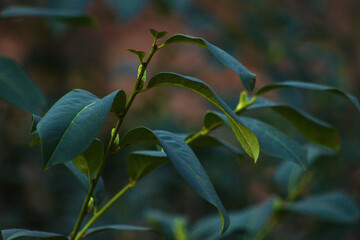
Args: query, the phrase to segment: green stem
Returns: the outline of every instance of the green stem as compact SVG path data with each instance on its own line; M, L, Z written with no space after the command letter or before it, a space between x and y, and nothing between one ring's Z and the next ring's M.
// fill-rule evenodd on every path
M75 240L79 240L86 232L91 226L107 209L117 200L127 191L134 186L134 183L129 183L123 188L114 196L99 210L98 210L77 235L75 239Z
M114 153L114 144L116 136L119 131L125 117L137 94L142 89L143 85L142 79L145 73L147 67L150 61L157 50L157 39L155 39L152 45L151 50L145 62L141 63L142 67L140 72L138 75L135 85L131 94L122 113L117 115L119 119L117 122L114 133L111 137L110 141L108 145L102 162L98 172L95 177L91 182L90 187L87 194L72 233L70 235L70 240L75 240L75 236L76 237L84 218L87 213L87 208L92 195L95 189L95 187L99 180L105 166L105 164L110 155ZM95 215L99 216L102 214L98 215L99 212Z

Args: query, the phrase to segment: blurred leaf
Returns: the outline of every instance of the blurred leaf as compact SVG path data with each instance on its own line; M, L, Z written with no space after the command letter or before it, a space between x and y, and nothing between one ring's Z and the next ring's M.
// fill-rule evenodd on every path
M159 32L153 29L149 29L149 31L155 39L160 39L164 37L169 33L165 31Z
M128 51L134 54L139 58L139 59L141 63L146 54L144 51L139 51L132 49L127 49Z
M313 142L330 148L336 150L338 150L340 146L340 137L338 131L330 125L318 119L313 117L306 113L302 111L285 104L281 104L270 101L262 98L257 98L253 104L246 108L246 110L260 109L269 108L277 113L289 121L304 137Z
M128 154L126 160L127 170L129 175L130 181L134 181L135 182L139 180L145 176L153 170L159 166L169 161L169 160L165 152L159 151L136 151Z
M78 11L70 9L63 9L45 8L41 8L21 6L14 6L4 9L0 14L0 18L3 19L23 17L35 17L50 18L59 21L74 25L96 25L96 20L91 17L87 15L82 11Z
M258 157L259 153L259 146L258 141L255 135L248 129L241 124L237 119L237 117L226 103L219 97L216 94L207 84L200 80L193 77L185 76L179 74L173 73L167 73L165 72L156 74L149 82L147 86L148 89L153 87L165 85L173 85L182 87L193 91L206 98L224 112L237 138L246 152L251 157L256 161Z
M207 111L207 113L206 113L203 121L203 125L204 129L215 129L215 128L224 124L228 122L226 117L224 114L214 111Z
M209 178L196 156L188 145L184 141L182 138L166 131L158 130L153 131L144 127L139 127L130 130L123 136L120 142L120 146L123 147L136 143L145 142L160 145L172 163L179 173L193 188L198 194L218 209L222 222L222 232L225 232L229 225L229 219L225 209L222 204Z
M3 239L5 240L9 240L29 238L33 238L45 240L68 240L68 238L59 234L53 233L44 232L36 231L32 231L24 229L6 229L8 230L3 230L1 231Z
M240 211L231 212L229 215L231 220L231 224L228 230L224 235L224 237L236 232L241 231L247 232L248 234L253 235L257 233L266 223L273 211L274 199L271 199L256 205L250 207ZM201 219L195 223L190 233L190 239L194 240L201 239L206 240L210 240L222 239L223 236L219 236L218 232L218 228L219 220L213 216L212 216Z
M64 164L70 171L80 182L85 192L86 193L87 193L90 187L89 177L85 174L78 170L76 166L75 166L73 162L68 162ZM98 182L92 195L93 199L94 197L95 205L98 206L101 204L101 203L104 197L104 183L102 178L100 178Z
M0 98L13 105L19 107L28 111L31 113L39 114L41 112L41 108L45 103L45 99L30 77L22 67L14 61L8 58L0 56Z
M114 224L112 225L107 225L103 226L95 227L88 229L84 235L87 236L94 234L99 232L112 230L125 231L149 231L154 232L154 230L150 228L146 227L136 226L132 225Z
M87 150L102 127L117 95L126 94L121 90L116 91L101 99L90 93L84 90L79 89L71 91L54 104L41 120L37 127L41 138L43 162L44 170L54 165L64 163L71 160L82 153Z
M102 141L98 139L94 139L93 143L90 146L87 150L78 156L72 159L73 162L76 167L82 172L86 174L90 174L91 175L97 172L99 169L103 160L104 154L104 145Z
M239 117L240 121L255 134L258 139L260 146L261 151L271 156L276 157L282 159L286 161L290 161L294 162L305 169L307 165L307 153L305 148L273 127L267 124L255 119L244 117Z
M41 136L37 135L30 141L29 146L32 147L33 147L37 145L41 145L41 142L40 137Z
M269 91L280 88L297 88L307 90L323 91L332 93L337 95L343 97L348 100L360 111L360 107L359 100L355 97L354 96L339 89L332 87L311 83L292 81L286 81L284 82L276 83L267 85L261 88L256 92L255 96L259 96Z
M248 91L252 91L255 85L256 75L252 73L233 57L229 54L221 49L213 45L202 38L194 37L181 34L176 34L168 39L164 42L164 46L175 43L187 43L197 45L206 48L223 64L238 74L244 86Z
M292 204L284 205L283 208L287 210L308 215L325 221L341 224L349 224L356 223L359 219L359 210L355 202L345 193L340 191L339 191L335 191L337 192L333 192L322 194L314 195L302 200L296 202Z
M299 182L304 173L304 170L296 164L292 162L284 162L278 166L274 175L274 180L276 184L276 185L279 189L285 196L289 196L289 195L293 190L297 188Z
M32 115L32 123L31 132L29 133L33 134L37 134L37 124L40 122L41 118L40 116L33 114Z

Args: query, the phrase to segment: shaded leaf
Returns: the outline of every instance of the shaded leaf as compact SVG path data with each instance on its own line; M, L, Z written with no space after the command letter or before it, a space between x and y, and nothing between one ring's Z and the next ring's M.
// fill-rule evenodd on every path
M59 234L37 231L32 231L24 229L6 229L8 230L3 230L1 231L3 239L6 240L12 240L26 238L32 238L44 240L67 240L69 239L65 236Z
M142 62L142 60L145 56L147 54L143 51L140 51L132 49L127 49L128 51L134 54L139 58L140 62Z
M284 205L283 208L287 210L308 215L325 221L342 224L347 224L356 223L359 219L359 210L354 200L349 197L345 192L338 191L322 194L318 194L296 202L292 204Z
M33 17L50 18L59 21L74 25L96 25L96 20L91 17L87 15L82 11L80 11L69 9L42 8L31 7L21 6L13 6L5 9L0 13L0 18L5 19L23 17Z
M258 141L255 135L248 129L241 124L237 119L237 117L226 103L219 97L216 94L207 84L200 80L195 78L174 73L167 73L166 72L157 74L148 82L147 89L158 86L167 85L173 85L182 87L193 91L206 98L224 112L237 138L246 152L251 157L256 161L258 157L259 153L259 146Z
M128 131L122 138L120 142L120 146L123 147L136 143L145 142L160 145L172 163L179 173L190 185L202 197L218 209L222 222L222 232L225 232L229 224L229 220L226 211L221 202L209 178L196 156L188 145L184 141L182 138L166 131L158 130L153 131L147 128L139 127Z
M33 114L32 115L32 123L31 132L29 133L33 134L37 134L37 125L41 119L41 117L37 115Z
M214 129L228 122L226 117L224 114L214 111L207 111L203 120L203 125L204 129Z
M113 224L111 225L107 225L103 226L95 227L88 229L84 235L87 236L94 234L99 232L112 230L123 231L149 231L154 232L154 230L150 228L146 227L137 226L131 225L117 224Z
M41 112L41 108L45 103L45 99L39 90L33 82L31 78L21 66L11 59L4 57L0 56L0 98L13 105L21 108L31 113L39 114Z
M255 96L259 96L269 91L280 88L297 88L307 90L323 91L332 93L337 95L343 97L348 100L360 111L360 107L359 100L355 97L354 96L339 89L333 87L325 86L318 84L302 82L294 81L286 81L284 82L276 83L267 85L261 88L256 92Z
M165 31L159 32L153 29L149 29L149 31L152 35L154 38L159 39L163 38L164 37L169 33Z
M270 101L262 98L257 98L253 104L246 108L246 110L260 109L269 108L277 113L289 121L304 137L313 142L330 148L338 151L340 144L340 137L338 131L333 127L329 124L322 121L302 111L285 104L281 104Z
M252 73L242 65L242 64L229 54L223 50L208 42L202 38L189 36L181 34L176 34L168 39L164 42L164 46L175 43L185 43L194 44L206 48L223 64L227 67L234 71L240 78L244 86L248 91L252 91L254 87L256 79L256 75Z
M65 165L72 174L78 179L82 186L85 192L86 193L87 193L90 187L89 176L83 173L79 170L77 168L72 161L69 162L65 163ZM94 198L95 204L97 206L99 206L101 203L104 197L104 183L102 178L100 178L96 186L95 187L92 197Z
M159 151L136 151L128 154L126 160L127 170L129 175L130 181L134 181L135 182L142 178L159 166L169 161L169 160L165 152Z
M72 91L64 96L54 104L41 120L37 126L41 139L43 162L43 167L46 169L54 165L64 163L76 157L85 151L91 144L103 125L117 95L126 94L121 90L116 91L101 99L90 93L84 90L77 89Z
M86 174L90 174L91 175L97 172L99 169L103 160L104 154L104 145L102 141L98 139L94 139L93 143L90 146L87 150L78 156L73 159L72 160L76 167L82 172Z

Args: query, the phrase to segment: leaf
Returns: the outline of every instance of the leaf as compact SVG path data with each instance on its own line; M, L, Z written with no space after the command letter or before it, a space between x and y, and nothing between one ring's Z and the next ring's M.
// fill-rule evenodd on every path
M37 125L41 119L41 117L37 115L33 114L32 115L32 123L31 132L29 133L33 134L37 134Z
M69 9L42 8L31 7L21 6L13 6L5 9L0 13L0 18L5 19L23 17L35 17L50 18L59 21L74 25L96 25L96 20L93 18L87 15L82 11L80 11Z
M126 94L121 89L121 93L120 93L116 95L111 108L111 111L117 114L117 115L122 113L125 108L126 102Z
M78 179L82 186L85 192L86 193L87 193L90 187L89 177L85 174L83 173L79 170L77 168L72 161L65 163L65 165L70 172ZM104 197L104 183L102 178L100 178L96 186L95 187L92 197L94 198L95 204L97 206L99 206L101 203Z
M160 39L164 37L169 33L165 31L159 32L153 29L149 29L149 31L155 39Z
M228 122L226 117L224 114L214 111L207 111L207 113L205 115L203 122L203 126L205 130L209 130L212 129L212 130Z
M3 230L1 231L3 239L6 240L13 240L23 238L33 238L45 240L67 240L69 239L65 236L59 234L37 231L32 231L24 229L6 229L8 230Z
M144 51L139 51L132 49L127 49L128 51L134 54L139 58L139 59L141 63L146 54Z
M126 162L128 174L129 174L130 182L134 181L135 182L139 180L145 176L153 170L159 166L169 161L169 160L165 152L159 151L135 151L127 155Z
M285 104L281 104L270 101L262 98L257 98L253 104L246 108L246 110L260 109L269 108L283 117L289 121L304 137L310 141L330 148L336 150L338 150L340 146L339 141L340 137L338 131L333 127L331 125L311 116L308 114L302 111Z
M87 150L78 156L73 159L72 160L76 167L83 173L91 175L97 172L99 169L103 160L104 154L104 145L102 141L98 139L94 139L93 143L90 146Z
M288 161L294 162L300 166L305 169L307 165L307 154L306 149L296 142L290 138L286 136L273 127L267 124L255 119L244 117L239 117L240 121L247 127L255 134L259 141L261 151L271 156L279 158Z
M31 78L21 66L14 61L8 58L0 56L0 98L8 103L21 108L31 113L39 114L41 112L41 108L45 103L45 99L39 90L33 82Z
M324 221L336 223L341 224L351 224L356 223L359 219L359 210L354 200L349 197L345 192L338 191L328 193L315 195L288 205L284 205L283 208L290 211L304 214L320 219Z
M157 73L149 82L147 86L147 89L158 86L167 85L173 85L182 87L188 89L197 93L206 98L224 112L237 138L246 152L251 157L256 161L258 157L259 153L259 146L258 141L255 135L248 129L241 124L237 119L237 117L226 103L216 95L214 91L205 83L200 80L195 78L174 73L165 73Z
M223 50L208 42L202 38L189 36L181 34L176 34L165 41L163 45L166 46L170 44L177 43L187 43L197 45L208 49L221 63L235 72L239 76L241 81L244 86L248 91L252 91L255 85L256 75L251 72L247 69L239 62L233 57L229 54Z
M265 93L274 89L283 88L297 88L307 90L323 91L332 93L337 95L343 97L348 100L360 111L360 107L359 100L355 97L354 96L339 89L332 87L311 83L302 82L294 81L287 81L283 82L277 83L267 85L261 88L257 91L255 95L256 97L264 94Z
M222 232L225 232L229 224L229 220L225 210L211 182L196 156L188 145L184 141L182 138L166 131L158 130L153 131L147 128L139 127L130 130L124 135L120 142L120 147L124 147L136 143L145 142L160 145L178 172L192 187L198 194L218 209L222 222Z
M84 235L87 236L100 232L105 231L111 230L128 231L147 231L156 232L152 229L147 227L136 226L132 225L114 224L112 225L107 225L103 226L95 227L88 229Z
M251 235L255 234L264 226L271 215L273 211L274 199L271 199L266 201L247 208L243 210L231 212L229 215L231 220L231 224L228 230L223 236L228 236L235 232L242 231L246 232ZM222 236L217 235L218 227L218 219L213 216L209 216L202 219L195 223L190 233L190 239L195 240L197 239L210 240L222 239Z
M44 170L54 165L64 163L71 160L87 150L102 127L117 95L126 94L121 90L116 91L101 99L90 93L84 90L77 89L72 91L64 96L52 106L42 119L37 126L41 138L43 162Z

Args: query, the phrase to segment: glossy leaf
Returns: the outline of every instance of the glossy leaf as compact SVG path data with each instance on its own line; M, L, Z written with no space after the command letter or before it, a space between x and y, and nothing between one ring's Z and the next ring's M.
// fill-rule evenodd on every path
M72 161L65 163L65 165L72 174L78 179L82 186L86 194L88 192L90 185L89 179L88 175L87 175L83 173L79 170L77 168ZM95 205L98 206L101 204L101 203L104 197L104 183L102 178L100 178L96 186L93 194L92 195L93 199L94 197Z
M154 230L150 228L146 227L136 226L132 225L114 224L112 225L108 225L96 227L91 228L86 231L85 236L87 236L100 232L112 230L123 231L149 231L154 232Z
M257 98L255 102L245 109L248 110L261 109L268 108L272 110L280 115L286 119L306 138L310 141L330 148L338 151L340 144L340 137L338 132L335 128L328 124L318 119L313 117L306 113L302 111L285 104L281 104L270 101L262 98Z
M86 174L90 174L91 175L97 172L99 169L103 160L104 154L104 145L102 141L98 139L94 139L93 143L90 146L87 150L72 160L76 167L82 172Z
M120 142L120 146L124 147L134 143L145 142L160 145L172 163L179 173L193 188L198 194L218 209L222 222L222 232L225 232L229 224L229 220L226 211L221 202L209 178L196 156L188 145L184 141L182 138L166 131L158 130L153 131L147 128L139 127L128 131L123 137Z
M136 151L128 154L126 160L127 170L129 175L130 181L136 182L145 176L153 170L159 166L169 161L169 160L165 152L159 151Z
M256 234L266 223L273 211L274 199L271 199L256 205L240 211L234 211L229 214L231 220L231 224L228 230L224 235L224 237L232 234L239 231L243 231L250 235ZM222 237L217 233L218 229L219 220L213 216L211 216L202 219L195 223L190 233L190 239L193 240L201 239L206 240L210 240L222 239Z
M326 221L341 224L347 224L356 223L359 219L359 210L354 200L349 197L346 193L339 191L315 195L288 205L283 206L283 209L307 215Z
M226 103L219 97L216 94L207 84L200 80L195 78L174 73L159 73L152 78L149 82L147 88L165 85L173 85L182 87L193 91L206 98L224 112L237 138L246 152L251 157L256 161L258 157L259 153L259 146L258 141L255 135L247 128L242 125L237 119L237 117Z
M306 168L307 162L307 153L305 148L273 127L267 124L255 119L244 117L239 117L240 121L256 135L259 141L261 151L271 156L285 160L294 162L303 168Z
M0 56L0 98L12 105L19 107L31 113L39 114L41 112L41 108L45 103L45 99L39 90L33 82L31 78L21 66L14 61L8 58Z
M117 95L121 94L125 94L122 90L116 91L101 99L86 91L78 89L74 90L67 94L54 104L38 124L37 128L41 138L43 162L43 167L46 169L54 165L64 163L76 157L85 151L91 144L103 125Z
M67 240L69 239L65 236L59 234L46 232L36 231L32 231L24 229L8 229L6 230L2 230L1 233L4 240L26 239L29 238L45 240Z
M228 53L212 44L202 38L189 36L181 34L176 34L165 41L163 45L165 46L170 44L179 43L187 43L197 45L206 48L224 65L232 70L237 73L241 80L244 86L248 91L252 91L255 85L256 75L252 73L247 69L238 61Z
M307 90L323 91L332 93L342 97L348 100L360 111L360 104L358 99L352 95L341 90L333 87L325 86L318 84L302 82L294 81L284 81L286 82L281 82L267 85L261 88L256 92L255 96L259 96L269 91L280 88L295 88Z
M67 9L43 8L30 7L22 6L13 6L5 9L0 13L0 18L3 19L15 18L24 17L35 17L48 18L63 22L74 25L96 25L96 20L91 17L87 15L82 11Z

